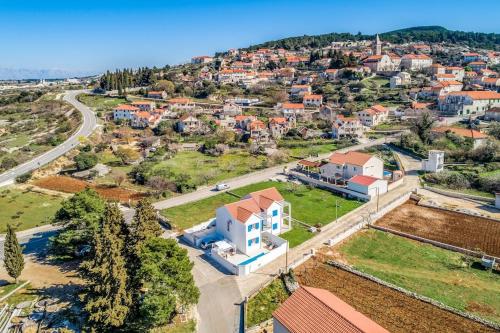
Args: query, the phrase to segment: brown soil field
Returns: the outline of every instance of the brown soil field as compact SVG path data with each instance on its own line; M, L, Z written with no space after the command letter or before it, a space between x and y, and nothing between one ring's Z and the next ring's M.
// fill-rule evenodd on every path
M438 209L419 206L414 200L410 200L391 211L381 218L375 224L383 227L452 245L472 250L479 250L494 256L500 257L500 222L483 218Z
M498 332L494 329L452 313L394 290L335 267L329 265L318 259L311 259L297 269L295 273L300 284L313 287L327 289L362 313L370 318L391 332L396 333L418 332L449 333L471 332L480 333L490 333Z
M64 176L50 176L35 181L34 184L39 187L51 190L68 193L75 193L83 190L88 187L92 188L98 192L103 197L109 200L124 202L128 202L130 200L137 200L144 196L144 194L140 193L117 187L99 186L80 180Z

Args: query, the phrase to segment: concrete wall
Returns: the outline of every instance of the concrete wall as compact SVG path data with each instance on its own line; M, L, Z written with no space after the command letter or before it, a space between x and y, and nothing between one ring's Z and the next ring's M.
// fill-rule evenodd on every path
M424 184L424 189L440 194L451 197L462 199L469 199L486 202L493 204L495 203L495 199L494 198L490 198L462 193L461 193L440 189L430 186Z

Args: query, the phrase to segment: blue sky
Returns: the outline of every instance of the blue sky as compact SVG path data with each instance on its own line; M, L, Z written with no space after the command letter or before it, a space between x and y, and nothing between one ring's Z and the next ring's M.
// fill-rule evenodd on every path
M317 1L313 0L223 1L185 1L173 0L155 1L76 0L54 1L50 0L26 1L0 0L0 67L18 68L79 70L96 72L115 68L174 64L186 61L192 56L208 54L234 47L240 47L282 37L333 32L373 33L420 25L441 25L449 29L500 33L500 0L477 0L473 1L451 0L386 1L344 0Z

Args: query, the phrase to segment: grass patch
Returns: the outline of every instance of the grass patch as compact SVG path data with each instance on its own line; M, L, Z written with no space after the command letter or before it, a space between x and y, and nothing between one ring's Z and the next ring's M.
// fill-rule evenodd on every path
M243 196L251 192L260 190L271 187L276 187L287 201L291 203L292 209L292 216L296 219L311 225L323 226L329 223L335 219L335 199L338 203L338 216L341 216L360 206L363 203L353 200L349 200L335 195L330 192L315 188L311 188L304 185L297 185L289 183L266 181L231 190L232 193ZM169 219L176 228L185 229L206 221L215 216L215 209L223 205L232 202L239 201L236 197L227 193L222 193L217 195L198 201L162 210L161 214ZM290 246L293 247L314 236L303 227L297 226L298 227L280 236L290 241Z
M258 324L271 318L272 314L289 296L286 290L282 279L276 278L271 284L264 288L257 294L249 300L247 310L247 328Z
M492 193L482 191L472 188L464 188L459 190L453 189L450 188L442 184L435 184L426 182L426 184L432 187L437 187L435 188L446 190L446 191L459 193L473 195L488 198L495 198L495 195Z
M409 290L436 300L459 310L473 313L486 319L500 323L500 280L499 275L479 268L479 264L473 264L471 268L463 264L462 255L460 254L379 231L369 230L354 237L339 248L344 258L357 269Z
M31 288L30 284L27 284L26 286L22 288L11 296L5 300L7 304L12 305L16 305L22 302L28 301L32 301L36 300L39 296L39 293L37 289L35 289Z
M62 198L34 192L20 190L11 188L0 191L0 233L6 232L8 222L15 227L17 231L19 231L31 228L50 223L53 216L60 206Z
M196 326L195 320L191 320L185 323L178 323L171 325L160 327L154 328L149 331L152 333L190 333L195 332Z
M88 95L82 94L78 96L78 100L82 103L92 108L96 111L101 111L108 112L113 110L117 106L121 104L125 104L129 102L125 98L115 97L111 97L92 95Z
M0 287L0 297L3 297L24 283L24 281L20 281L17 283L9 283L4 285Z

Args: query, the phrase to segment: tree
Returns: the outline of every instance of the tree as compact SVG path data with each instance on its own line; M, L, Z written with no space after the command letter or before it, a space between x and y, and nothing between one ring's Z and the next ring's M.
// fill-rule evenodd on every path
M119 147L116 152L115 155L119 158L121 159L123 164L130 164L137 160L140 156L138 152L134 149L128 148Z
M98 160L97 156L95 154L87 152L80 152L74 159L74 160L76 164L77 170L85 170L89 169L93 167L97 164Z
M113 173L112 177L117 187L120 187L122 183L126 180L126 174L123 172L118 171L114 173Z
M495 122L491 122L493 123L489 126L488 133L488 134L494 137L498 140L500 140L500 123Z
M15 233L12 227L8 223L7 228L7 232L4 244L4 265L9 276L15 279L15 283L17 283L22 271L24 267L24 261L22 253L22 248L19 244Z
M142 265L138 275L144 283L145 292L139 308L140 315L145 323L151 325L162 325L170 322L177 312L177 304L182 308L192 304L196 304L199 298L199 291L195 284L191 271L194 264L190 261L186 250L179 247L176 241L172 239L152 238L142 246L139 255L140 260Z
M430 131L434 123L433 115L429 112L423 112L421 116L414 120L414 121L411 126L414 133L416 133L423 143L428 144Z
M158 80L155 85L155 89L162 90L164 91L169 95L173 94L175 90L175 86L171 81L167 80Z
M100 222L100 230L94 233L94 250L91 258L82 263L80 273L87 282L86 292L83 297L84 308L88 314L89 323L93 330L101 332L111 331L122 326L128 314L131 303L131 296L127 288L128 277L124 255L124 243L128 233L123 216L117 204L107 204Z

